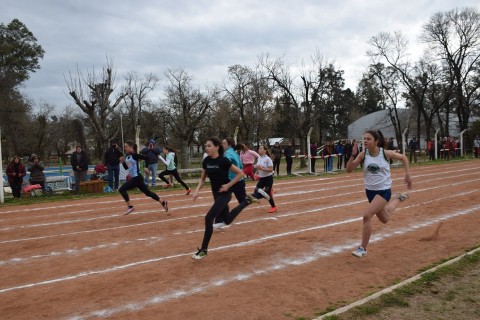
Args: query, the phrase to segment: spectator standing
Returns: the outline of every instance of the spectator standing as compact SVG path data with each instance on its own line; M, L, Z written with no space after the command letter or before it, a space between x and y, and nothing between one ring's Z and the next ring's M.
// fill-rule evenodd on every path
M315 173L315 168L317 153L317 144L316 146L315 142L312 142L309 147L310 147L310 156L311 156L310 160L311 168L311 172Z
M435 159L435 145L433 140L429 139L427 141L427 151L429 155L429 159L430 161L434 161Z
M88 158L87 154L80 145L77 145L76 150L71 156L71 165L74 172L75 186L75 193L78 194L80 193L80 185L81 181L85 181L88 169Z
M21 158L15 155L12 160L9 164L6 169L6 174L8 178L8 182L12 191L13 197L17 199L21 197L21 190L23 182L23 178L26 174L25 167L21 162Z
M387 143L387 150L391 150L394 151L395 149L394 145L394 141L393 137L390 137ZM394 163L393 162L393 160L391 157L390 159L390 164Z
M346 168L347 163L349 160L352 154L352 145L350 140L346 140L346 142L344 146L344 168Z
M413 158L415 163L417 163L417 155L416 151L419 150L419 144L416 138L416 136L413 136L408 145L409 151L409 162L412 163L412 156Z
M274 172L276 171L278 177L279 175L280 165L282 154L283 154L279 142L275 142L275 143L271 150L271 153L273 157L273 164Z
M156 176L158 161L159 157L162 152L156 145L155 140L151 139L148 143L148 146L144 148L140 153L145 156L146 160L145 161L145 168L144 170L145 174L145 178L144 180L146 185L148 186L150 178L149 179L150 175L152 180L151 185L152 187L156 187Z
M341 170L342 168L342 167L344 148L343 144L341 140L340 139L336 147L337 163L337 170Z
M294 150L292 146L292 142L288 142L287 146L284 148L283 153L285 157L286 161L286 167L287 175L291 175L292 173L292 167L294 152Z
M118 146L117 140L113 139L110 142L110 146L105 153L104 158L104 162L107 167L108 177L109 181L108 182L111 189L116 191L119 187L120 158L123 156L123 153Z
M329 161L331 157L331 149L329 143L331 142L327 141L322 151L322 156L324 160L324 172L328 172L329 170Z
M38 184L44 189L46 180L43 170L44 172L44 166L42 162L40 160L39 156L33 153L30 157L30 163L28 169L29 173L30 171L30 176L29 181L31 185Z
M474 149L474 153L476 159L477 158L479 157L480 149L480 136L478 135L477 135L474 140L474 146L473 144Z

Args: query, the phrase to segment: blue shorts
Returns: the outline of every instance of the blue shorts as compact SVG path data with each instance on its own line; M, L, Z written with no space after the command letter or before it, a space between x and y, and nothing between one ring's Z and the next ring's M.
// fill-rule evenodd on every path
M369 202L372 202L374 198L376 195L380 195L383 198L388 202L391 198L391 189L381 190L367 190L366 188L366 194Z

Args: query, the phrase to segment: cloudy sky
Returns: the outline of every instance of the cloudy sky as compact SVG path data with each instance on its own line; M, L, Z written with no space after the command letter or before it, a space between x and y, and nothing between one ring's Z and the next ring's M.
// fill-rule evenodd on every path
M133 70L141 74L153 72L164 78L163 73L167 68L183 67L199 83L219 83L226 74L228 66L239 64L254 67L259 55L268 53L272 58L284 57L289 63L299 66L302 60L308 61L314 52L318 50L324 58L335 62L336 66L345 71L346 86L354 90L358 81L369 63L365 53L368 48L367 40L380 32L391 32L399 30L409 38L413 56L419 52L420 45L417 40L421 27L433 14L467 6L478 6L478 0L408 0L398 1L376 0L204 0L178 1L154 0L80 0L0 0L0 23L7 24L16 17L31 30L46 53L44 59L40 61L41 67L26 84L24 91L37 105L44 102L52 103L60 110L73 103L67 94L64 76L78 67L83 71L91 70L94 66L98 71L105 65L107 56L112 57L119 76Z

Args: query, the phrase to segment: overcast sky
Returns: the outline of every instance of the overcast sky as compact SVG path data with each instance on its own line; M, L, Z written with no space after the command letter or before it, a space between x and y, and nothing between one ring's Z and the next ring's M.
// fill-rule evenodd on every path
M285 57L288 62L299 66L302 59L308 61L317 48L325 59L334 61L337 67L345 71L346 86L354 90L358 81L368 65L366 54L369 39L380 32L400 31L408 37L413 55L420 46L417 40L421 27L433 14L467 6L478 6L478 0L409 0L397 1L375 0L288 0L279 1L265 0L193 0L189 1L141 0L132 1L122 0L0 0L0 23L7 24L15 17L25 24L34 34L45 51L44 59L40 61L41 69L32 75L24 90L37 106L44 101L53 104L60 110L74 102L68 97L64 76L78 67L83 71L91 70L94 66L98 71L105 65L107 56L112 57L119 76L133 70L141 75L152 72L164 79L163 72L168 68L183 67L199 83L219 83L226 74L228 66L237 64L255 67L259 55L268 53L272 58Z

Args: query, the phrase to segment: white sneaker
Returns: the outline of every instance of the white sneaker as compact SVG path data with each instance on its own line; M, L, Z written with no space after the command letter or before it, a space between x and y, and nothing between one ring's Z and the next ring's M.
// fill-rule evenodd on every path
M363 257L367 255L367 251L364 248L360 247L358 249L352 252L352 255L362 258L360 257Z
M192 255L192 259L197 260L199 260L205 257L206 257L207 253L207 251L206 250L198 249L198 251Z
M129 214L135 210L134 207L128 207L125 213L124 214L124 215L128 215Z
M270 200L270 196L262 189L258 189L257 192L264 198L268 201Z
M401 201L403 201L409 198L409 195L406 193L397 193L396 198L397 198Z
M213 226L214 229L222 229L227 226L224 222L220 222L222 223L214 223Z

